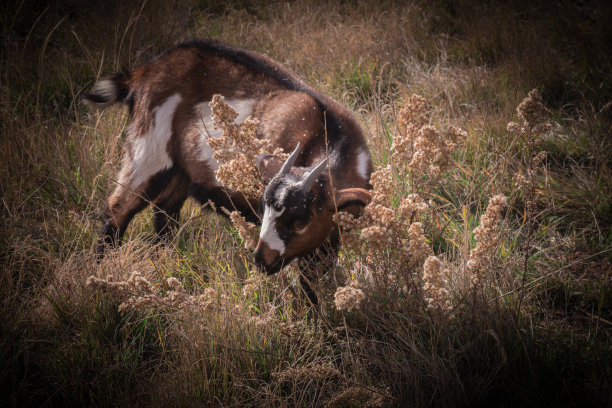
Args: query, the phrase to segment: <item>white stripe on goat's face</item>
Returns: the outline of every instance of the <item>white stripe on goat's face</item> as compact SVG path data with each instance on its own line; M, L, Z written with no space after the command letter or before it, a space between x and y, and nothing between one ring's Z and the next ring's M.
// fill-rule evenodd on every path
M272 250L278 251L278 256L281 257L286 253L288 242L295 233L294 228L295 221L301 221L305 226L310 218L310 212L309 208L312 197L309 193L302 190L298 178L292 175L286 175L284 176L278 176L270 182L263 196L263 208L264 208L260 239L264 243Z
M148 133L136 138L134 134L130 135L133 141L133 156L131 172L129 176L129 184L133 187L137 187L147 180L155 174L161 171L172 167L173 163L167 151L167 146L172 134L172 125L176 108L182 99L179 94L174 94L167 99L153 111L154 118Z
M272 205L265 205L263 220L260 234L260 238L270 249L278 251L280 257L284 254L286 249L286 245L280 237L276 227L276 222L278 218L285 211L284 207L281 211L277 211Z
M204 162L214 170L219 169L219 163L213 156L213 151L207 141L210 138L216 138L222 135L222 129L218 129L214 127L211 108L208 101L195 105L197 122L196 124L200 137L198 146L199 150L198 160ZM235 123L242 123L248 116L252 115L257 100L253 99L231 99L224 102L229 105L238 113L238 117L235 119Z

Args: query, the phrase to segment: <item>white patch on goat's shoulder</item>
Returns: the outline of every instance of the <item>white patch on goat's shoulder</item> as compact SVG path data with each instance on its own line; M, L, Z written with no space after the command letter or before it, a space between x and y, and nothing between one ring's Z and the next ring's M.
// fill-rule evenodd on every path
M279 236L275 226L277 218L284 212L284 209L280 211L275 210L272 206L266 205L264 211L264 215L260 233L260 239L267 244L270 249L278 251L279 255L283 255L286 248L284 243Z
M215 170L219 168L219 163L213 157L213 151L207 142L208 138L216 138L222 136L222 129L214 129L211 108L208 102L204 102L196 105L196 124L200 137L198 145L199 147L199 154L198 159L206 163ZM242 123L249 116L253 113L253 109L257 101L254 99L238 99L234 100L227 100L224 102L230 106L239 114L234 123Z
M141 184L154 174L171 167L173 163L167 151L167 146L172 134L172 124L177 105L179 104L182 98L179 94L174 94L167 99L164 103L154 109L153 113L154 119L148 132L144 135L134 138L133 150L132 185L135 187Z
M368 169L370 161L370 157L366 149L361 149L357 157L357 171L361 177L367 180L369 179L368 174Z

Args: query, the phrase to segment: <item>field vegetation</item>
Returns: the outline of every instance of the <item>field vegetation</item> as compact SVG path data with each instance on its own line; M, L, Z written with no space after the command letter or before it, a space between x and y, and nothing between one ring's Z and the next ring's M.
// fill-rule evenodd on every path
M612 7L605 1L510 1L440 0L404 2L329 1L291 2L160 0L87 2L76 0L8 0L1 8L0 101L0 400L1 406L210 406L307 407L608 406L612 400ZM180 227L171 243L156 245L150 208L133 219L123 244L97 263L94 249L107 195L115 185L128 114L122 106L90 112L79 99L103 75L145 62L176 43L196 37L210 37L264 53L287 66L305 81L350 106L365 131L375 162L373 200L359 220L341 212L337 217L342 230L342 249L335 265L318 265L320 306L313 307L301 290L296 265L268 278L254 269L246 226L234 217L235 224L188 200L182 211Z

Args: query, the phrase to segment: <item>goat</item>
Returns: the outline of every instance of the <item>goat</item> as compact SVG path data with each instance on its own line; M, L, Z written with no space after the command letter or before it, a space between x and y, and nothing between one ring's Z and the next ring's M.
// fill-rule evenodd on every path
M119 244L131 219L149 203L153 204L155 229L160 239L177 225L180 209L189 195L203 204L212 201L216 207L238 210L248 220L256 222L262 216L261 232L255 252L255 261L260 269L272 275L295 258L302 258L304 266L326 252L337 255L337 233L332 216L338 210L346 209L356 214L370 201L369 182L372 166L371 156L360 127L347 108L325 95L311 88L280 64L261 54L236 48L214 40L196 40L176 46L149 62L132 69L129 73L117 73L96 83L92 91L84 95L84 102L94 107L103 108L115 102L122 102L129 108L131 121L127 133L122 164L116 187L108 198L104 222L95 251L102 257L106 246ZM214 94L220 94L239 113L238 122L250 116L259 120L256 136L270 140L277 147L293 152L286 161L274 155L259 156L256 164L266 189L259 200L248 200L240 193L220 184L214 174L219 165L206 139L220 135L220 131L213 129L209 102ZM316 303L316 298L302 275L308 296Z

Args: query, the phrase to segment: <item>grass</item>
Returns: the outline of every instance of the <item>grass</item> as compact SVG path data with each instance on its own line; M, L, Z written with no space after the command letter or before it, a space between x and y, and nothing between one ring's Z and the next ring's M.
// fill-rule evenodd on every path
M163 1L86 3L59 0L53 3L32 0L1 5L0 102L0 229L0 400L3 406L582 406L607 406L612 399L612 263L611 61L609 17L612 9L604 2L488 2L486 7L471 0L416 2L410 4L328 1L286 3ZM445 130L451 123L468 131L468 137L453 153L452 163L440 182L412 185L417 176L396 171L397 203L415 189L432 200L424 225L426 238L435 253L453 273L447 277L453 316L427 309L418 291L405 293L392 284L368 287L358 266L367 263L368 248L342 250L338 266L320 281L321 310L313 311L299 288L295 266L274 277L262 277L251 265L252 253L243 248L236 230L224 219L188 202L182 211L181 229L170 246L154 246L150 209L132 222L123 245L97 264L93 252L106 196L114 187L128 115L121 107L90 113L78 100L100 75L144 62L173 44L197 36L209 36L265 53L288 66L306 81L352 107L368 138L377 166L392 164L391 145L399 137L398 114L413 93L421 94L430 104L430 123ZM137 270L165 297L172 291L165 280L176 276L189 296L207 295L206 305L118 310L125 297L85 285L89 276L125 281ZM492 196L505 193L509 200L485 286L471 291L463 265L477 243L473 233ZM505 129L521 101L534 86L540 90L554 129L537 147ZM363 282L366 299L357 311L336 310L334 292L352 272ZM513 185L513 175L528 173L532 154L548 151L543 169L534 176L535 204L529 208L530 196ZM377 269L398 277L407 271L394 256L381 257Z

